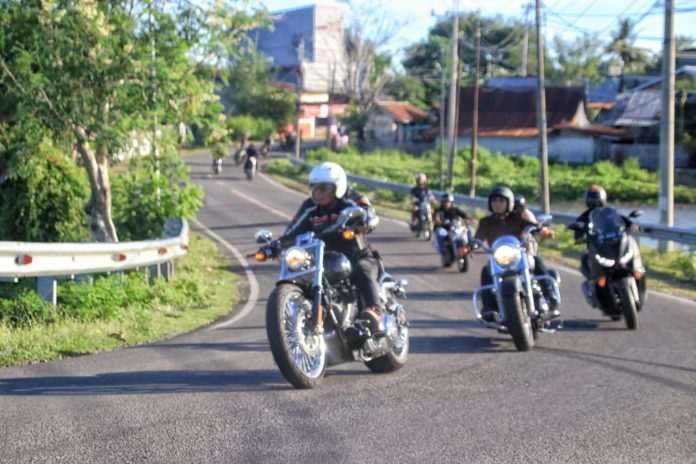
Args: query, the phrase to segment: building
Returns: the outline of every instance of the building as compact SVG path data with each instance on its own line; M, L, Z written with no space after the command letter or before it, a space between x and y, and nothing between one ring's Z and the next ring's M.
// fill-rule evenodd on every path
M377 101L368 112L368 118L365 129L368 140L381 147L390 147L402 149L418 141L431 126L429 122L427 113L423 111L406 101Z
M322 126L327 127L331 118L341 115L345 110L345 99L340 96L345 78L346 65L343 28L344 12L342 7L327 5L311 5L271 13L271 19L274 26L273 30L259 29L252 32L251 36L255 41L258 50L271 59L273 64L278 70L278 79L282 85L296 92L300 65L300 55L303 54L301 65L303 79L302 88L300 127L304 138L314 138L317 134L317 127Z

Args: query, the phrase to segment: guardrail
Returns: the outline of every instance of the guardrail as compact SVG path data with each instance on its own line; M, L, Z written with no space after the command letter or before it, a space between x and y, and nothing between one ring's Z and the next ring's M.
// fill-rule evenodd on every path
M133 242L107 243L44 243L22 242L0 242L0 281L17 282L20 278L37 277L37 291L43 300L54 305L57 301L57 279L86 279L92 274L121 272L132 269L149 268L151 278L162 276L168 279L173 275L174 259L185 255L188 249L189 233L188 223L183 219L167 220L161 239Z
M690 245L696 245L696 230L673 227L669 227L659 224L646 223L638 222L642 230L639 235L658 240L667 240ZM348 179L353 182L376 188L399 192L408 195L412 186L376 180L368 177L358 175L348 174ZM488 203L487 198L479 197L470 197L466 195L458 194L454 195L456 203L467 205L477 209L488 211ZM574 222L578 215L577 213L573 213L560 211L552 211L553 219L555 222L567 225ZM309 163L295 158L290 158L292 163L309 167L313 166ZM532 207L531 210L535 213L541 213L541 209ZM440 195L444 191L433 190L433 193Z

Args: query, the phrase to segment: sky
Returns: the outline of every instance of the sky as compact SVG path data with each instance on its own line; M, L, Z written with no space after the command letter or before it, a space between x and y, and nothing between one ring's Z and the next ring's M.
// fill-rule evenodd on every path
M620 18L629 18L634 21L640 21L636 27L638 38L635 45L648 49L654 53L661 51L664 31L664 6L662 0L545 0L545 40L550 44L552 38L557 35L568 41L584 33L596 36L603 42L609 42L612 32L616 31ZM395 20L406 24L388 47L395 52L411 44L426 38L429 30L438 20L437 15L442 16L455 9L455 0L380 0L379 4L384 5L387 11L393 11ZM498 14L506 18L525 19L525 6L530 0L458 0L458 11L479 11L484 17L491 17ZM696 0L675 0L675 34L696 37ZM262 4L271 12L315 4L339 4L334 0L260 0ZM528 18L532 26L534 19L534 0L531 0L532 5ZM358 4L368 2L371 0L355 0Z

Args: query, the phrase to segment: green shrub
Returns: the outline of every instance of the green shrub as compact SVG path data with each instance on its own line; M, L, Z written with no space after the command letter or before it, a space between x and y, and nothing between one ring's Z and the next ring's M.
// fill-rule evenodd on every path
M44 303L34 289L36 283L35 279L24 279L18 284L0 284L0 322L11 327L25 327L37 324L45 324L53 321L55 315L52 307Z

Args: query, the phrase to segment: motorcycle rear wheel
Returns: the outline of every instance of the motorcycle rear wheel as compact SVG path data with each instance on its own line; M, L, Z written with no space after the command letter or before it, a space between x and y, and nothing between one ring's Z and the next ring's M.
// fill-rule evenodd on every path
M520 297L520 293L516 292L502 297L502 301L505 317L507 327L513 339L515 346L518 351L528 351L534 346L534 342L532 322L526 310L525 300Z
M281 284L275 288L269 297L266 314L266 331L273 357L285 379L295 387L299 389L307 389L317 387L320 383L324 375L326 367L326 347L324 335L311 333L306 329L311 317L312 303L298 286L290 284Z
M408 327L402 327L399 331L399 341L395 347L390 352L383 356L365 362L365 365L372 371L376 373L390 373L401 369L405 364L407 360L409 351L409 342Z

